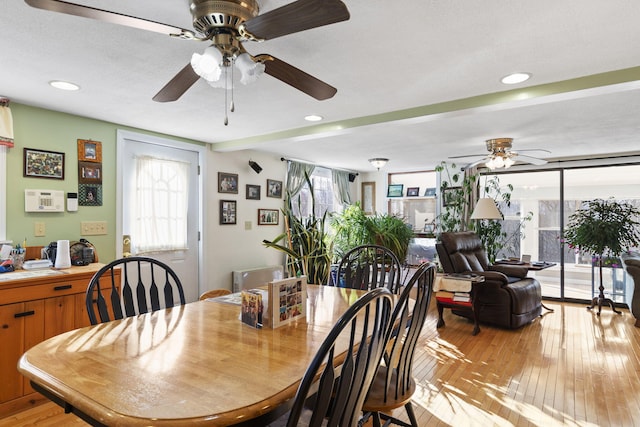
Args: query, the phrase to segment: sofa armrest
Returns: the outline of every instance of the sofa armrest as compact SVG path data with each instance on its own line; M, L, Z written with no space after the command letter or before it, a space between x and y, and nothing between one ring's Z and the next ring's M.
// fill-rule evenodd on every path
M487 288L501 288L509 284L509 280L507 276L502 273L495 271L471 271L467 273L475 274L479 276L482 276L486 279L482 282L478 284L481 286Z
M521 279L526 277L528 273L528 268L525 266L513 265L509 265L495 264L488 267L490 271L499 272L507 276L519 278Z

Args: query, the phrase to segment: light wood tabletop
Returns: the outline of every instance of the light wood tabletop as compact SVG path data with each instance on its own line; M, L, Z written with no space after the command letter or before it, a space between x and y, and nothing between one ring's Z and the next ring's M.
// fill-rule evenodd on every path
M79 329L56 336L33 347L24 354L19 363L19 371L34 383L71 408L109 426L193 426L198 425L227 426L266 414L281 406L294 396L299 382L320 345L338 318L364 292L349 289L308 285L307 318L276 329L254 329L240 322L240 306L209 300L200 301L152 313Z

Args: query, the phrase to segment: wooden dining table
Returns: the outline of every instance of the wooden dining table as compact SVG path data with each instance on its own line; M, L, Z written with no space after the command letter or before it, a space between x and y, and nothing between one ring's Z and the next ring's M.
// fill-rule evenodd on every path
M309 285L306 317L276 329L255 329L239 321L240 306L213 299L195 302L146 314L78 329L51 338L29 349L19 361L18 370L28 378L36 389L71 412L96 425L119 426L208 426L249 425L254 421L265 424L288 410L299 383L317 350L337 320L364 292L351 289Z

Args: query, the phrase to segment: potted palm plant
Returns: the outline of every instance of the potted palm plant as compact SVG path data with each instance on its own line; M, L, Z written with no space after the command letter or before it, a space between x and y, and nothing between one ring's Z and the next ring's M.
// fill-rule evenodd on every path
M629 203L612 199L605 200L601 199L594 199L583 203L581 207L569 217L569 222L564 235L564 240L571 248L594 255L599 267L599 295L593 298L590 310L597 304L599 316L603 304L609 304L614 312L621 313L615 309L612 299L605 298L603 280L603 262L610 257L618 257L624 251L639 245L640 241L639 222L640 211Z

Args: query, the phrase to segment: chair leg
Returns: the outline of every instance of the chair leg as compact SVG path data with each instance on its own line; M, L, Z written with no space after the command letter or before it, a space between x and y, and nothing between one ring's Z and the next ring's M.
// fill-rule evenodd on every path
M374 412L373 415L373 427L381 427L381 422L380 415L378 412Z
M410 401L405 404L405 408L411 423L412 427L419 427L411 402L412 401Z

